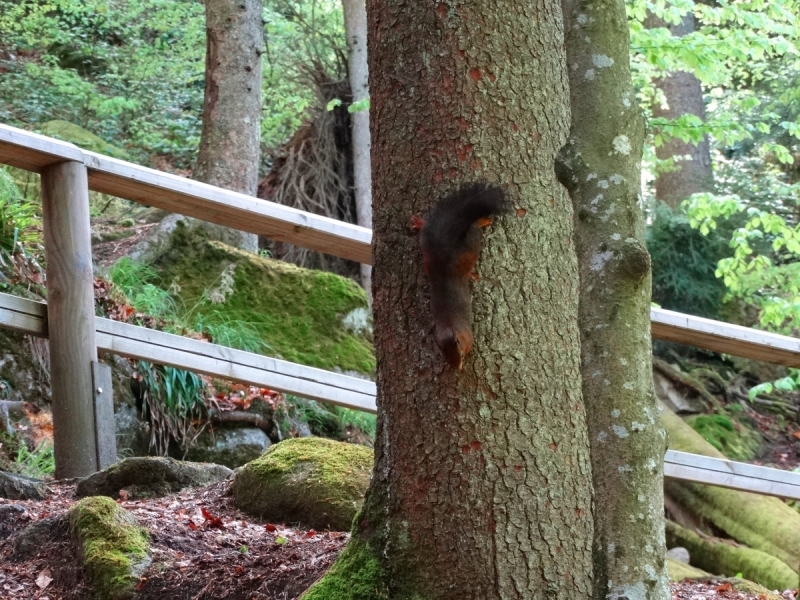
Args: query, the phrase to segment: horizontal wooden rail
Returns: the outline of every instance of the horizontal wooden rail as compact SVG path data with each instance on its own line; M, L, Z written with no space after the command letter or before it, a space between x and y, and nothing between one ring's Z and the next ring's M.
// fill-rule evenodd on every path
M365 228L199 182L80 149L71 144L0 124L0 162L39 173L49 165L70 160L84 163L88 170L90 189L158 208L298 245L362 263L371 264L371 231Z
M375 398L376 388L373 382L302 365L146 328L96 317L97 346L99 351L176 367L211 376L262 387L369 412L376 412ZM47 337L47 304L0 293L0 326L34 336Z
M718 352L796 368L800 368L800 339L745 327L657 308L651 308L651 326L653 338L689 345Z
M83 162L87 167L91 189L167 210L280 240L364 263L371 263L371 230L287 207L80 149L71 144L0 124L0 162L37 172L49 165L68 160ZM653 338L695 346L723 353L800 368L800 340L793 338L660 309L652 308L651 313Z
M739 462L676 451L667 450L664 463L664 475L671 478L778 497L800 500L800 474L784 470L762 467Z
M376 388L372 382L175 335L97 317L96 322L98 350L144 360L284 392L374 413ZM800 500L800 474L670 450L666 454L663 473L668 477L751 492ZM0 293L0 327L40 337L47 337L47 311L44 303Z

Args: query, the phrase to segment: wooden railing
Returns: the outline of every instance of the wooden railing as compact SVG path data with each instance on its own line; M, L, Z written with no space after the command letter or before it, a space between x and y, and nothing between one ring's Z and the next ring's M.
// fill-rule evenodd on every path
M367 229L79 149L71 144L0 124L0 162L42 174L45 240L49 305L0 293L0 327L50 338L57 473L61 478L85 475L113 462L113 410L109 409L110 374L97 360L97 351L142 359L375 413L376 384L364 380L97 317L87 299L92 297L88 202L88 190L104 193L364 263L371 263L371 231ZM793 338L655 308L651 309L652 337L739 356L800 368L800 340ZM670 451L665 460L666 476L800 499L800 474Z

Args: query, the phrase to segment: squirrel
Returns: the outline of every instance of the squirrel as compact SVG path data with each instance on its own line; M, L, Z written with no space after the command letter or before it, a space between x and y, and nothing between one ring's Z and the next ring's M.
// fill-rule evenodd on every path
M430 282L431 308L435 327L434 334L436 342L450 366L458 370L462 368L463 362L473 345L473 335L471 327L471 302L470 281L479 277L473 272L480 252L481 228L491 224L494 216L507 211L505 195L500 188L484 184L475 183L464 185L437 203L424 221L418 214L411 217L411 230L420 233L424 270Z

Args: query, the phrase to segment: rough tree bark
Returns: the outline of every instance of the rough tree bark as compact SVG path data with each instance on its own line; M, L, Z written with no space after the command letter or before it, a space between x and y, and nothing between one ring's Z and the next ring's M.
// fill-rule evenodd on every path
M193 175L196 180L250 195L256 195L260 154L261 91L261 56L263 52L263 0L205 0L207 36L206 76L202 134L198 159ZM206 223L202 227L215 238L228 244L253 252L258 250L258 236Z
M649 309L651 289L650 262L644 239L644 215L639 203L641 159L645 125L633 93L629 62L629 32L623 0L562 0L572 108L572 124L568 142L561 150L555 167L560 180L571 194L575 213L575 239L580 275L581 370L589 430L596 511L594 519L594 600L667 600L670 596L665 560L663 500L663 456L666 449L665 434L659 422L652 377Z
M367 46L367 25L365 0L342 0L344 20L348 51L348 69L353 103L369 97ZM370 155L369 110L362 110L352 114L352 141L355 199L358 225L368 228L372 228L372 185ZM372 269L371 265L361 264L362 285L367 292L371 302L372 297L371 293Z
M330 572L306 593L305 600L400 598L491 600L505 598L582 600L591 597L591 494L588 446L580 387L577 317L578 275L572 240L572 204L552 173L556 152L565 141L569 120L560 7L557 0L547 0L535 5L511 0L430 3L370 0L368 7L373 166L375 342L378 362L378 424L375 472L350 543ZM448 368L434 342L427 283L422 268L418 239L409 232L409 216L427 212L435 202L465 182L484 181L504 186L514 209L485 232L473 298L475 345L461 372Z
M655 150L659 160L676 159L675 169L667 172L659 173L655 181L656 198L671 207L674 211L678 209L682 201L695 193L712 191L713 187L713 177L708 136L704 136L703 140L698 144L686 143L677 138L672 138ZM691 72L679 71L653 82L664 94L665 104L656 103L652 108L653 116L671 119L675 119L685 114L694 114L705 122L705 109L700 81ZM662 20L651 14L645 23L648 28L667 27L674 37L682 37L694 31L694 16L691 12L684 15L681 23L669 26Z

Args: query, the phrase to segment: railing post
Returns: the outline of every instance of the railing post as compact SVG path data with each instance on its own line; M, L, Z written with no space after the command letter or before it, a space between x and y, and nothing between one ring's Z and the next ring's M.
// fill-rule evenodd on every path
M57 478L85 477L99 469L92 367L92 362L97 360L95 336L93 279L87 169L81 162L69 161L47 166L42 172L42 199L46 265L48 329L50 352L54 446Z

